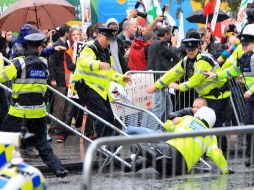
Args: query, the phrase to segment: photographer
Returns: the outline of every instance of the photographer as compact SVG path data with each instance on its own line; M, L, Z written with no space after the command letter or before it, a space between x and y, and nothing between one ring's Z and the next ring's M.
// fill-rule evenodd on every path
M173 35L173 27L169 26L157 26L157 34L158 40L153 40L152 44L150 46L148 53L148 61L147 70L160 71L166 71L170 70L173 66L175 66L179 59L178 57L179 53L178 49L176 47L178 35ZM155 93L154 107L152 111L157 117L163 121L170 112L172 112L173 108L171 98L169 92L166 87L164 89ZM155 75L155 80L157 80L160 76Z

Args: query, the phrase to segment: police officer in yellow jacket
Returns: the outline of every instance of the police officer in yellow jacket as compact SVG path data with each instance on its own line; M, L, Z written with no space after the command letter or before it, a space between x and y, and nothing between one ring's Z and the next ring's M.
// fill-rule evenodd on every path
M173 174L178 175L189 173L193 167L205 153L209 157L210 157L221 171L222 174L226 174L229 172L233 172L228 166L227 162L224 157L220 148L219 150L216 136L212 135L213 136L203 136L183 138L177 138L169 140L165 143L157 143L150 145L148 149L145 145L140 145L141 150L146 153L146 158L151 162L146 162L148 166L154 165L156 170L161 173L169 175ZM213 127L215 123L216 117L215 112L210 108L203 106L196 112L194 116L183 116L175 123L171 120L165 121L165 128L167 132L180 133L199 131L206 130ZM136 162L136 168L140 169L143 164L142 162ZM153 147L154 153L150 147ZM152 164L154 160L155 158L155 164Z
M216 165L220 168L222 174L228 173L228 166L226 161L223 155L221 150L216 146L218 145L216 136L201 136L193 138L178 138L166 141L170 148L175 149L176 157L176 172L181 172L183 165L181 165L181 161L184 160L183 164L186 164L186 171L190 172L194 165L198 162L200 158L204 153L213 160ZM165 123L165 127L166 131L171 132L180 133L187 132L200 131L208 129L213 127L216 120L216 116L214 111L210 108L203 106L195 113L194 117L190 116L185 116L180 119L176 124L173 124L171 120L169 120ZM160 167L162 163L162 159L157 158L158 167ZM161 160L161 162L158 161Z
M254 24L249 24L247 25L246 25L242 32L239 36L241 41L242 48L244 52L244 53L238 60L236 66L235 64L230 67L229 68L219 72L216 71L216 73L212 72L205 72L209 79L210 78L215 78L222 79L229 78L241 75L243 76L245 84L247 90L244 94L245 101L244 124L247 125L254 124ZM254 164L254 158L250 158L251 154L251 135L248 135L247 138L247 153L246 153L250 160L246 162L246 166L249 166L250 164Z
M131 83L131 77L128 75L122 75L118 73L111 68L112 64L112 58L109 49L110 40L115 37L116 31L112 29L106 28L99 28L99 33L96 40L90 43L88 42L84 49L81 52L76 64L76 69L72 78L72 85L74 89L78 94L80 99L84 101L83 104L87 106L88 109L102 118L112 124L114 123L114 118L110 103L113 100L109 92L110 83L113 81L121 84L125 84L126 82ZM95 119L95 128L97 136L108 136L112 135L112 129Z
M187 52L187 56L182 59L176 66L171 69L152 85L148 87L147 92L152 93L158 89L164 88L168 86L177 90L184 92L192 88L203 98L207 99L208 106L214 110L216 114L216 122L214 127L222 127L225 120L225 114L231 92L230 93L228 82L227 84L227 79L207 79L203 72L207 70L212 71L217 71L221 69L216 61L212 57L210 54L204 54L199 52L200 46L200 35L196 32L191 32L187 38L183 40ZM223 152L226 152L227 145L227 141L226 137L222 137L222 148ZM180 79L183 75L187 77L188 81L178 84L174 82Z
M36 138L35 147L39 152L40 156L46 165L48 165L49 169L59 177L63 177L67 175L67 171L63 167L60 161L54 153L51 146L47 141L47 136L46 113L45 94L47 87L47 81L48 71L47 60L38 56L42 48L42 43L46 37L44 34L38 33L30 34L25 37L28 49L26 57L20 57L14 60L10 65L3 68L0 72L0 82L3 82L13 80L12 85L12 104L0 130L10 132L20 132L23 124L27 127L29 132L34 133Z
M213 59L210 54L203 54L199 52L200 42L200 37L197 32L193 32L188 36L190 37L182 41L185 45L187 53L187 56L182 60L173 68L165 74L151 86L148 87L147 92L152 93L158 89L166 88L169 84L173 88L184 92L192 88L194 88L199 95L207 100L209 108L210 107L215 111L217 119L214 127L221 127L223 123L224 119L222 114L229 100L229 97L231 93L228 87L226 79L222 80L214 79L207 79L205 75L204 76L204 71L209 70L215 71L220 70L219 65ZM173 83L178 80L184 75L188 77L188 81L179 84Z

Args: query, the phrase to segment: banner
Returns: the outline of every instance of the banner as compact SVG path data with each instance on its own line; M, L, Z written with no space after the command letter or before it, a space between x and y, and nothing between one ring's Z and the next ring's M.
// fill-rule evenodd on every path
M237 27L238 31L241 31L246 22L246 17L247 17L246 13L247 9L248 0L242 0L241 3L239 11L237 17L237 22L239 23Z

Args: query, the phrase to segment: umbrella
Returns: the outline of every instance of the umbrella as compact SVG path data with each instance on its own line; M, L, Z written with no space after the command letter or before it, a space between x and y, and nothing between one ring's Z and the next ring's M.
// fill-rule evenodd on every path
M198 10L194 12L186 18L189 22L194 23L201 23L206 24L206 16L203 15L203 9L199 10ZM229 18L230 18L226 13L221 10L219 10L218 19L217 17L217 22L221 22ZM213 14L209 14L208 17L208 22L210 23L213 17Z
M6 9L3 13L0 18L0 30L19 31L21 26L25 23L28 23L34 25L41 30L54 29L63 24L75 18L75 7L70 4L64 0L19 0Z

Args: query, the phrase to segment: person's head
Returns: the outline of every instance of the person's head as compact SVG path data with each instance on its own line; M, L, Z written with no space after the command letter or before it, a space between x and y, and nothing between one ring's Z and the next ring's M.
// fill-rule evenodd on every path
M182 42L185 46L188 57L192 59L195 58L198 53L199 53L200 45L201 40L200 35L198 32L193 32L189 34L187 38L185 38Z
M29 24L25 24L21 26L21 27L17 41L17 43L19 43L23 45L23 46L27 46L26 45L24 38L25 36L33 33L37 33L40 32L38 29L33 26Z
M247 25L246 25L239 36L241 44L242 44L243 50L245 53L248 52L253 51L254 49L254 24L249 24Z
M65 24L64 25L60 27L58 33L59 31L59 36L62 37L66 37L66 39L68 39L70 28L71 27Z
M7 31L5 35L5 39L7 43L8 41L8 43L12 42L12 31Z
M207 28L206 31L204 38L204 39L207 44L209 44L214 41L213 39L212 32L211 28Z
M150 31L144 35L144 41L150 43L150 45L155 38L156 40L156 34L152 31Z
M117 20L114 18L109 18L106 22L106 27L110 28L111 29L118 30L119 29L119 25Z
M43 46L43 42L46 40L47 36L43 33L31 33L33 34L26 35L24 39L25 39L27 45L27 49L30 50L37 51L39 54L41 51Z
M137 29L137 23L131 20L127 20L125 21L124 22L122 27L123 29L123 34L124 34L126 38L131 38L129 39L133 38L134 40Z
M216 115L213 109L210 108L206 106L204 106L200 108L194 115L195 118L197 118L203 122L207 127L212 128L214 125L216 121Z
M70 44L71 46L75 43L73 42L77 42L81 40L81 31L80 30L76 28L72 28L70 31L69 36Z
M106 22L106 27L108 27L110 29L114 29L116 32L114 34L116 37L119 29L119 25L116 19L114 18L109 18Z
M229 36L227 39L227 47L229 48L236 43L237 38L234 34L233 36Z
M111 40L115 38L115 32L117 32L113 29L106 28L104 27L100 27L102 28L98 28L98 34L97 38L99 43L102 48L107 48L110 44Z
M206 99L202 98L196 98L193 103L192 107L192 111L194 115L201 107L206 106L207 106L207 102Z
M170 26L166 26L167 25L163 26L157 26L157 35L160 39L160 40L164 41L169 42L171 41L172 31L172 27Z
M251 8L248 8L246 12L247 16L247 23L249 24L253 24L254 22L254 8L253 7L249 7Z

